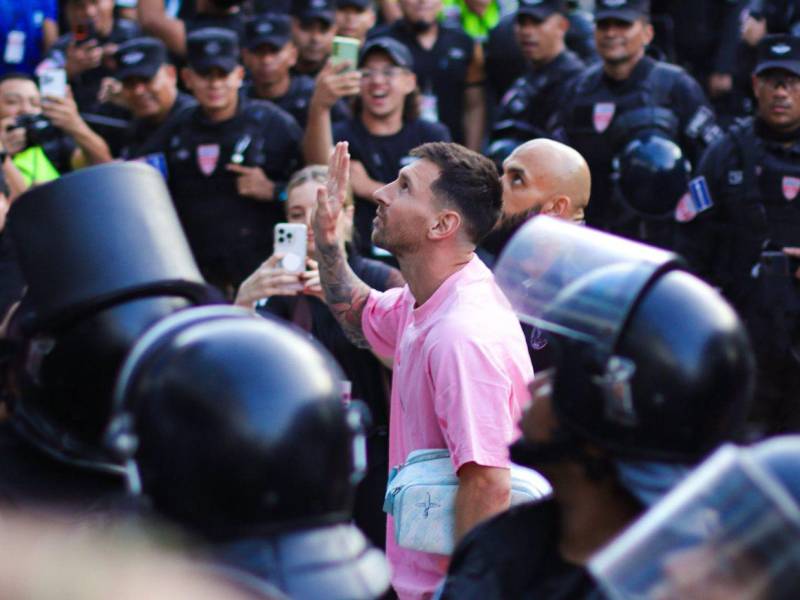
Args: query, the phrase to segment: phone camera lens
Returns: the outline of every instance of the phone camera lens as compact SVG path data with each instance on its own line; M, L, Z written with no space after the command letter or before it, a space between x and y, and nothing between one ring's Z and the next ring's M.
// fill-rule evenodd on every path
M278 239L279 244L284 242L284 238L285 237L281 236Z
M293 235L291 232L287 234L287 238L291 240L291 239L293 236Z

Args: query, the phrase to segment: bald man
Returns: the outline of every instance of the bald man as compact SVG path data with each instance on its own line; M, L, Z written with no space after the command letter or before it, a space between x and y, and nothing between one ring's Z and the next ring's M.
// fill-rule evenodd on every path
M495 229L485 242L479 252L482 259L491 267L505 244L517 229L531 216L542 214L582 223L584 219L584 212L589 200L591 185L590 171L586 162L579 152L567 145L545 138L537 138L519 146L504 160L501 180L503 191L503 213Z

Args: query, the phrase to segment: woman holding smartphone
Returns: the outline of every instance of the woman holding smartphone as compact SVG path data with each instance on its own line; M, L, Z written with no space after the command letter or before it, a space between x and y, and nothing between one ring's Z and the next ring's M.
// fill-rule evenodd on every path
M311 216L317 202L317 191L325 186L327 178L327 166L310 165L297 172L291 177L287 187L286 216L288 223L306 224L307 228L307 245L306 270L296 273L283 269L280 262L283 256L275 253L242 283L236 295L235 304L290 321L307 331L327 348L337 360L352 384L352 397L365 402L372 412L372 424L367 440L368 472L357 490L354 514L356 523L377 547L385 548L385 517L382 508L388 470L388 409L390 373L369 350L358 348L349 341L324 301L317 264L311 257L315 252ZM349 263L356 275L372 287L381 291L406 284L399 271L383 263L360 256L348 240L345 247ZM353 203L351 198L342 212L339 223L343 233L341 239L352 240Z

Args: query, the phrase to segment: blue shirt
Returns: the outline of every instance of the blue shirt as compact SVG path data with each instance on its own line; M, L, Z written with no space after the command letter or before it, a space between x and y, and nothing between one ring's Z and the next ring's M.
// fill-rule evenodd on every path
M57 0L0 0L0 68L0 74L17 71L33 74L36 67L43 57L43 28L46 18L57 23ZM21 56L14 50L13 37L9 38L10 32L19 32L16 37L24 36ZM19 62L6 62L9 58L13 61ZM13 47L8 47L11 40Z

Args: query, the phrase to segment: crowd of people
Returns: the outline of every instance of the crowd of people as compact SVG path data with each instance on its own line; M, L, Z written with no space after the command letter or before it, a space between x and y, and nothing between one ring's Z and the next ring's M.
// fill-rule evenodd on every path
M62 510L81 523L162 518L189 537L178 552L202 558L202 575L233 594L271 598L793 598L800 545L799 494L791 466L800 456L796 438L770 439L800 431L800 5L795 1L547 0L67 0L0 2L4 44L0 72L0 303L4 337L1 502L18 509ZM718 474L741 472L763 504L746 508L765 523L755 539L703 493L732 494ZM680 553L720 547L733 545L742 572L733 574L712 557L693 580ZM428 470L419 495L389 486L399 470ZM444 450L451 480L440 482L419 451ZM629 547L646 547L647 578L631 573ZM512 507L525 480L547 498ZM46 534L25 516L8 535ZM656 549L658 535L677 539L671 551ZM738 584L744 571L758 583Z

